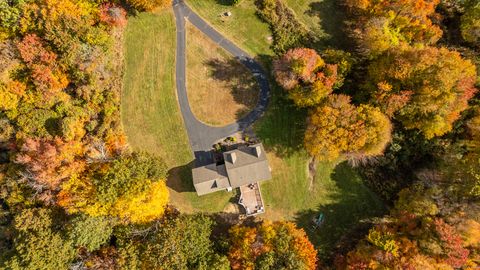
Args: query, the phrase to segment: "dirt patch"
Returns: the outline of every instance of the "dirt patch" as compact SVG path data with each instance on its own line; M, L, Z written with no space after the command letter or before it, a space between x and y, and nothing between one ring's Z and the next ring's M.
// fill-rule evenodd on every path
M257 104L259 97L259 88L252 74L246 67L193 26L187 22L187 92L191 108L197 119L208 124L216 126L222 126L235 122L253 109Z

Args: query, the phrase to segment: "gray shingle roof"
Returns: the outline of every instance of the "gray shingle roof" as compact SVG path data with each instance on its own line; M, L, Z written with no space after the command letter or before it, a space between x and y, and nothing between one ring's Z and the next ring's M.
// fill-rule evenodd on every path
M235 150L224 153L225 165L230 184L233 188L248 184L271 179L271 175L265 151L262 144L258 144L254 145L241 147ZM231 159L232 153L235 157L235 161Z
M216 164L210 164L202 167L194 168L192 172L194 186L198 195L202 195L217 191L226 189L231 186L228 180L224 165L216 166Z
M211 164L201 167L196 168L192 170L194 185L198 195L202 195L231 187L234 188L252 183L271 179L271 173L265 151L262 144L258 144L250 146L242 146L237 149L224 153L225 165L216 166L216 164Z

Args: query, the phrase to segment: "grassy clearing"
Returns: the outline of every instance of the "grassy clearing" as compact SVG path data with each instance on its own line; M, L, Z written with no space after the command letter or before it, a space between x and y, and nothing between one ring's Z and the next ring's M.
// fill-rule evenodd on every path
M362 180L355 170L345 163L336 163L322 162L318 164L316 176L311 187L308 175L308 156L302 148L302 140L306 115L305 111L295 109L290 102L282 98L279 90L275 88L275 92L267 114L255 127L256 133L264 144L268 153L268 159L272 168L273 180L262 183L262 192L266 206L266 213L262 218L278 220L295 220L299 226L304 228L321 255L326 255L343 234L350 229L362 219L379 215L385 211L383 204L362 182ZM324 213L326 222L316 231L311 230L311 219L320 213Z
M142 13L135 17L130 19L125 34L125 72L123 86L121 111L124 128L133 149L148 151L159 155L164 158L171 170L168 182L170 189L171 203L184 212L202 211L211 212L217 212L224 209L232 195L225 192L202 197L198 197L194 191L191 178L190 166L193 159L185 129L176 98L175 81L175 25L173 12L169 10L155 13Z
M259 88L251 72L226 51L212 41L191 24L187 22L187 88L189 101L193 112L198 119L210 125L223 126L234 122L239 119L255 107L258 101L259 95Z
M253 56L268 55L273 55L270 46L270 42L268 39L271 35L268 25L260 20L255 14L256 8L253 1L242 1L239 5L234 7L222 4L225 1L219 0L188 0L187 4L221 33L244 49ZM228 11L232 12L232 16L226 17L221 15Z
M299 21L305 24L307 28L314 32L316 37L319 39L315 47L321 49L328 46L344 49L348 46L346 37L343 32L343 27L345 19L342 8L339 5L339 1L333 0L284 0L287 5L294 11Z

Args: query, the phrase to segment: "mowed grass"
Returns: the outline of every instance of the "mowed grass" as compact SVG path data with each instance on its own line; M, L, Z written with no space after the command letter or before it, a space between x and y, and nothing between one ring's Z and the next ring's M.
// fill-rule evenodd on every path
M225 192L221 192L207 196L198 197L194 191L191 176L191 166L193 159L183 121L176 98L175 79L175 63L176 29L172 10L152 13L141 13L137 16L130 18L125 34L125 72L123 84L121 113L123 125L129 142L133 149L147 151L161 156L166 162L170 169L170 176L167 183L170 189L171 203L183 212L216 212L221 211L227 206L232 194Z
M268 55L272 55L269 38L271 35L268 25L260 20L256 14L256 8L253 0L242 1L236 6L232 6L224 4L225 0L187 0L187 5L189 6L221 33L253 56ZM229 11L233 14L229 18L222 15Z
M345 15L342 8L337 0L283 0L295 13L298 20L304 24L309 29L314 32L315 35L318 40L314 45L316 49L322 50L326 47L333 47L347 50L348 42L344 32L344 27Z
M236 121L253 109L257 103L259 98L259 88L251 72L230 54L219 46L191 24L187 22L187 89L190 106L196 118L205 123L216 126L222 126L230 124Z

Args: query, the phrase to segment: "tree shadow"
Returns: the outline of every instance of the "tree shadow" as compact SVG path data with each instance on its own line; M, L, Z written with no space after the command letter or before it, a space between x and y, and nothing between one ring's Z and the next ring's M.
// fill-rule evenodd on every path
M352 170L346 162L338 164L330 177L335 183L338 192L329 193L325 199L328 203L319 205L316 209L310 209L298 212L296 216L296 221L297 225L305 230L311 241L317 249L321 258L325 260L333 259L334 252L340 250L345 250L356 243L356 239L352 236L346 237L350 232L359 230L362 232L370 228L371 219L382 215L386 212L386 208L380 199L365 186L361 180L352 175ZM322 213L325 219L322 224L315 229L313 219L318 217Z
M254 128L255 133L262 142L267 150L273 152L279 157L283 158L288 157L302 149L303 149L303 137L306 124L307 110L296 107L292 101L287 97L286 93L276 82L271 73L266 73L270 88L270 92L268 106L265 114L255 123ZM273 55L259 55L254 59L263 66L263 70L272 70Z
M314 44L314 48L321 49L327 47L332 47L347 50L351 48L352 44L346 33L345 28L346 14L344 13L344 9L341 5L341 1L331 0L320 0L320 1L309 3L309 9L305 13L310 16L317 16L320 20L320 25L322 30L326 35L317 40Z
M244 106L244 109L237 111L236 116L238 120L256 107L260 91L259 86L249 70L236 59L232 58L225 60L216 58L206 61L204 64L208 66L212 71L211 75L213 79L226 83L236 103ZM252 95L252 90L254 90L256 94Z
M235 1L231 0L216 0L217 4L225 6L232 6L233 8L233 2Z
M170 188L174 190L179 193L186 192L195 192L195 189L193 185L192 174L192 170L195 166L196 161L194 160L189 163L182 166L176 167L169 170L166 184Z

